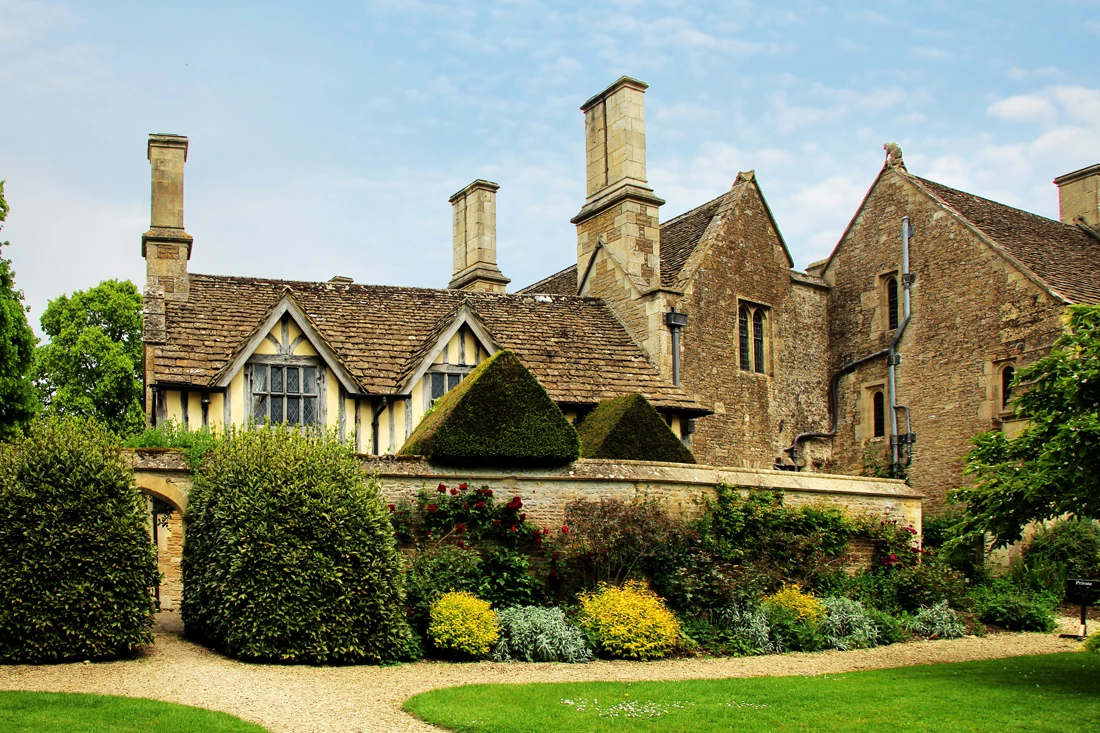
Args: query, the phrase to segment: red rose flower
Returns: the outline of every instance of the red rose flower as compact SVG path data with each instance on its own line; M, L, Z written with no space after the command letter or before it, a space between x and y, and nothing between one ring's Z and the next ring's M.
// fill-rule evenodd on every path
M428 504L427 507L427 511L431 514L436 512L437 508L438 507L434 504Z
M560 555L559 552L556 551L552 553L552 559L554 560L558 560Z
M483 494L483 489L476 489L474 494L481 495Z
M396 510L395 504L391 503L389 504L388 505L388 509L392 512Z
M446 493L447 488L446 488L445 484L441 483L437 486L437 491L440 493Z
M468 510L470 508L470 504L468 503L464 503L463 508L464 510Z
M450 489L450 494L453 496L457 495L459 493L458 489L454 488Z
M556 569L551 569L549 575L552 579L558 576L558 573Z
M521 522L525 521L526 517L526 513L520 513L518 517L520 522Z
M484 509L486 505L484 501L478 501L474 506L475 509Z
M542 541L542 537L537 534L536 534L533 539L534 544L539 545L541 545Z
M499 519L494 519L493 522L493 526L500 526L501 524L501 520Z
M465 525L461 523L457 523L455 527L455 531L459 534L461 534L465 533L466 529Z
M510 526L510 531L514 532L518 530L514 524Z
M458 540L457 543L457 547L461 549L465 549L465 544L463 540Z
M465 483L460 483L459 487L458 488L462 491L464 491L468 490L468 485Z
M489 488L485 488L484 491L484 495L489 497L493 496L493 490Z
M561 528L561 532L564 536L568 534L570 530L568 526L569 525L563 525Z

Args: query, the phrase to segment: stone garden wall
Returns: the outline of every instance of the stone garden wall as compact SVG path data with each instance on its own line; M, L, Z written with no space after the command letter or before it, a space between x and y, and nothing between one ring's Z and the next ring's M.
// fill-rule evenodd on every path
M850 476L637 461L581 460L562 468L517 470L440 468L420 458L392 456L361 456L364 471L379 475L387 502L414 499L420 489L433 489L441 482L452 486L465 481L472 487L489 486L495 493L522 496L528 520L538 526L553 527L561 525L565 505L575 499L609 497L625 500L644 499L656 501L673 513L691 515L699 512L702 500L713 496L718 483L753 489L782 490L789 504L827 503L844 507L854 514L870 513L922 531L922 495L901 481ZM186 509L186 496L191 487L191 473L180 451L157 449L136 449L131 452L137 486L148 494L160 498L182 512ZM181 547L182 523L170 522L168 538L161 537L161 567L166 576L160 587L163 607L178 607L181 592L178 571Z

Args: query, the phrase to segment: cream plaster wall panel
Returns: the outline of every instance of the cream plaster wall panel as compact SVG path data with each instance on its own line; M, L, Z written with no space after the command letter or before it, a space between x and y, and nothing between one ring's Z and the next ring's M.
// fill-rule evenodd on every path
M165 398L166 416L168 420L183 424L182 415L181 392L176 390L166 390Z
M422 377L413 387L411 391L412 399L413 420L414 428L422 418L425 412L425 389L424 380Z
M222 393L211 393L210 398L210 404L208 408L208 426L211 430L219 432L224 432L225 427L224 422L224 402L225 398Z
M259 344L253 353L263 355L274 355L278 353L278 348L269 339L265 338ZM274 338L281 343L281 324L277 323L271 330L268 335Z
M337 427L339 419L340 384L334 372L330 369L326 368L326 383L325 387L326 391L326 408L327 412L325 428L330 429Z
M191 430L199 430L203 428L202 419L202 413L201 394L197 392L190 392L188 395L188 428Z
M233 425L242 426L246 423L250 413L245 410L244 395L244 382L245 378L244 371L242 368L233 378L230 384L230 406L231 414L230 418Z
M355 400L349 397L344 399L345 419L345 426L342 438L346 441L354 441L355 435Z

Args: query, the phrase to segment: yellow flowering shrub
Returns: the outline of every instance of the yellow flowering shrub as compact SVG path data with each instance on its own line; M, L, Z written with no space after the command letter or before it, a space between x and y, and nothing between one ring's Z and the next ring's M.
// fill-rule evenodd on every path
M665 605L662 599L638 581L629 581L621 587L602 584L595 592L581 595L579 619L581 627L590 634L602 650L613 657L642 660L661 658L674 646L680 635L679 623Z
M437 650L462 657L477 658L487 657L493 644L499 639L499 627L496 615L488 603L467 592L448 592L431 604L428 635Z
M821 604L812 594L802 592L799 586L787 583L781 590L770 596L765 597L765 602L778 607L785 608L793 612L799 620L807 620L816 621L822 617L824 610Z

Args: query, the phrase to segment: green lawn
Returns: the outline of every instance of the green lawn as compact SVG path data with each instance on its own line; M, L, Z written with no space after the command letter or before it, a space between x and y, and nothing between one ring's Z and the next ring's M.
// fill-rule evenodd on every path
M12 692L0 691L0 733L42 733L56 731L75 733L265 733L267 729L220 712L145 699L83 694Z
M675 682L476 685L431 691L408 699L404 708L424 720L459 731L482 731L488 733L578 733L612 731L772 732L783 731L839 733L877 731L967 732L1100 731L1100 654L1066 653L1062 654L801 677L773 677Z

